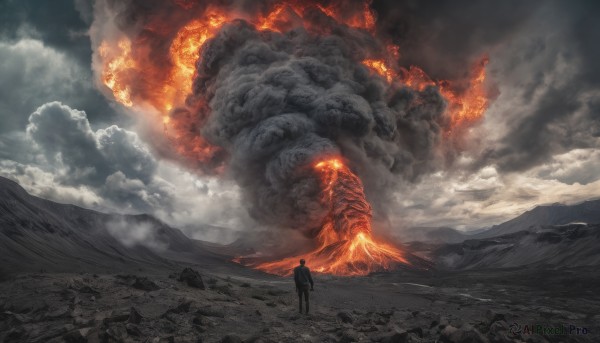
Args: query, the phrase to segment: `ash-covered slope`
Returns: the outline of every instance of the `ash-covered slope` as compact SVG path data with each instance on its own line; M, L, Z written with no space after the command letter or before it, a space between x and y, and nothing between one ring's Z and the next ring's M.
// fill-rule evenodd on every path
M0 177L0 269L5 272L46 271L54 272L136 270L140 269L167 268L174 265L171 260L192 261L202 258L211 258L215 255L203 251L199 242L189 239L181 231L171 228L150 215L124 215L106 214L71 205L61 204L31 196L15 182Z
M474 238L478 239L494 237L524 230L534 230L543 225L563 225L573 223L600 223L600 199L583 202L579 204L573 205L554 204L550 205L538 206L531 210L526 212L515 218L501 224L493 226L490 229L465 238Z
M539 267L553 269L600 265L600 224L570 224L559 226L541 226L531 231L526 230L491 238L477 239L470 239L458 244L450 244L441 246L432 250L432 256L435 260L438 267L450 269L480 269L526 267Z

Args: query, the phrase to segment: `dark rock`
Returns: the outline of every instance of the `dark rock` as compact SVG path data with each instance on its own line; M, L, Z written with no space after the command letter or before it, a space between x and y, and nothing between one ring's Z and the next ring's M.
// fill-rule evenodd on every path
M145 277L136 277L134 282L131 287L138 289L146 291L154 291L159 289L161 288L152 281Z
M488 343L489 341L477 330L468 324L458 328L451 325L446 326L442 331L440 337L440 341L444 342L463 343Z
M63 337L64 341L68 343L84 343L88 342L87 336L91 328L83 328L81 329L73 330L69 332L65 335Z
M216 317L223 318L225 317L225 313L222 309L209 306L204 307L200 308L195 313L200 314L209 317Z
M249 288L252 286L248 283L243 283L239 286L245 288Z
M171 308L166 311L163 315L164 316L170 313L178 314L185 313L189 312L192 302L193 301L185 301L180 302L175 308Z
M229 334L222 338L220 342L223 343L241 343L244 341L238 336L233 334Z
M337 313L337 317L344 323L352 323L354 322L354 318L353 317L350 313L344 311Z
M359 341L360 337L359 336L354 330L350 329L348 329L343 332L339 341L341 343L346 343L355 342Z
M378 312L379 315L383 317L388 319L392 317L395 311L393 310L388 310L384 311ZM418 311L414 311L413 314L413 316L415 316L419 313Z
M138 337L142 336L142 333L137 325L131 323L127 323L125 327L128 334L129 335Z
M116 310L109 313L103 320L104 325L105 324L110 323L123 322L127 321L129 319L130 313L126 310Z
M165 319L162 319L158 321L158 329L163 332L168 333L173 333L176 331L177 327L177 325L170 321Z
M70 307L64 306L49 312L45 314L45 319L50 320L62 318L69 317L71 312L69 308Z
M98 295L101 293L97 291L88 286L84 286L80 288L77 290L81 293L85 293L89 294Z
M254 300L255 299L263 301L267 301L265 300L269 299L261 295L253 295L251 296Z
M127 320L129 323L138 324L142 322L143 316L139 313L135 307L131 307L130 309L129 316Z
M113 325L104 331L104 336L103 338L107 340L111 339L118 342L121 342L128 336L127 331L124 325L122 324L115 324L117 325Z
M489 309L486 313L486 317L490 324L491 324L497 321L506 321L505 314Z
M364 325L366 326L362 326L357 329L360 332L374 332L378 331L378 328L376 326L372 325Z
M270 307L276 307L276 303L275 303L271 301L272 302L267 302L266 305Z
M185 268L180 274L178 280L179 281L186 282L188 286L198 288L203 290L206 289L202 279L199 273L196 271L190 268Z
M379 342L384 343L406 343L409 335L406 331L402 331L396 330L390 333L384 334L377 339Z
M406 332L408 333L412 333L416 335L420 338L424 337L423 336L423 332L422 328L418 327L411 329Z

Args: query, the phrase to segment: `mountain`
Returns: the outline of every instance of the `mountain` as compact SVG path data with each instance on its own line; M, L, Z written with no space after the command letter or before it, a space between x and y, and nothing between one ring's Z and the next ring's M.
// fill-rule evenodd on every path
M153 217L148 215L128 215L106 214L72 205L61 204L29 195L23 188L13 181L0 177L0 270L6 273L26 271L34 272L43 271L61 272L84 271L104 271L172 268L175 261L186 262L206 261L207 263L219 261L218 254L204 250L201 242L190 239L177 229L172 228Z
M525 230L491 238L477 239L470 239L458 244L448 244L432 248L430 256L435 260L438 267L455 270L526 267L565 268L600 265L600 254L598 248L600 244L600 224L569 224L554 226L540 226L536 232Z
M538 206L531 210L524 213L513 219L498 225L493 226L488 230L467 237L477 239L488 238L507 234L525 230L536 230L539 226L550 225L563 225L573 223L600 223L600 200L591 200L575 205L566 205L558 204Z
M412 227L403 231L398 234L399 239L405 242L411 242L415 241L435 243L455 243L462 242L470 236L465 233L455 229L447 227Z

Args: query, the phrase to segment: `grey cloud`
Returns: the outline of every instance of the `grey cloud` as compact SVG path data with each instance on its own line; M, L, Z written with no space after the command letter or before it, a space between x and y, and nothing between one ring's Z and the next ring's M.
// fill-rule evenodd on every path
M59 182L66 185L85 185L93 187L109 201L130 211L149 211L160 206L169 207L169 193L154 178L158 164L146 146L140 140L136 134L113 125L105 129L92 131L85 113L71 108L58 102L52 102L43 105L31 114L27 128L27 135L35 144L50 166L54 168Z
M59 99L67 102L79 108L90 109L95 119L99 121L114 119L114 111L109 111L105 101L93 86L91 72L73 61L74 60L63 53L45 45L42 41L28 38L24 38L13 42L0 41L0 80L0 118L2 122L0 129L0 134L15 130L19 131L25 128L29 114L42 104Z

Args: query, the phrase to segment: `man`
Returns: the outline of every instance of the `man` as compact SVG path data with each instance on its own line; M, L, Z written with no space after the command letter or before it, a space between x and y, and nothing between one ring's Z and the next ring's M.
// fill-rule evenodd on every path
M300 259L300 265L294 269L294 279L299 298L299 312L302 313L302 296L304 295L306 306L306 312L308 315L309 309L309 284L310 286L310 291L314 291L314 285L309 268L305 266L305 259Z

